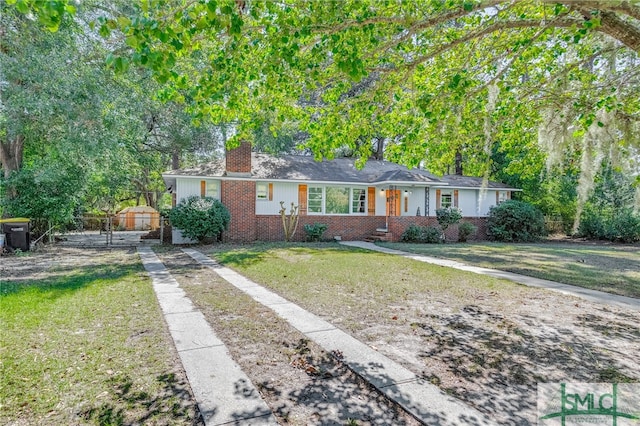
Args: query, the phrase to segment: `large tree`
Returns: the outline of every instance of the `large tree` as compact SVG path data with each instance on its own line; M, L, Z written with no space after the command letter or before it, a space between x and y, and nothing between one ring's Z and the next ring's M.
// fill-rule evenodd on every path
M305 144L317 157L334 157L336 150L346 149L366 160L373 150L372 141L386 141L385 158L411 165L426 161L435 171L444 172L457 156L464 159L467 171L487 174L497 152L509 157L526 150L546 159L548 170L578 156L581 187L579 203L586 201L595 170L606 156L626 168L638 153L640 112L640 5L637 1L545 0L515 1L483 0L390 2L381 0L305 1L200 0L188 1L135 2L132 14L101 19L101 34L119 38L130 47L111 56L108 63L121 71L130 64L145 65L164 86L161 97L186 104L197 119L234 123L235 139L250 138L268 117L270 129L277 135L281 127L294 123L308 138ZM39 9L36 2L22 0L23 8L31 6L54 24L64 8Z
M180 105L160 101L152 95L158 91L158 86L146 69L130 69L127 73L115 74L104 65L108 51L118 47L117 41L105 40L90 29L97 16L117 16L118 10L125 10L127 2L121 7L115 2L94 2L86 1L72 14L43 22L56 22L56 32L46 31L31 15L19 13L22 7L14 8L2 2L0 8L2 19L0 47L0 157L3 174L0 178L0 214L48 219L60 223L81 212L96 212L108 208L112 211L120 206L143 201L155 208L164 189L160 173L171 166L171 160L212 154L219 146L211 125L196 127ZM34 2L32 7L44 7L55 3Z

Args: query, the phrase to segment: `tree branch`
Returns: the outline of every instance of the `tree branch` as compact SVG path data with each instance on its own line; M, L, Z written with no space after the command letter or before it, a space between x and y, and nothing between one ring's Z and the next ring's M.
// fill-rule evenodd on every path
M518 21L497 22L480 30L473 31L449 43L440 46L436 49L428 54L419 57L414 60L403 65L403 67L414 68L418 65L425 62L446 51L450 50L456 46L474 39L481 38L491 33L503 30L521 28L531 28L540 27L540 21L536 20L524 20ZM576 19L570 18L553 21L552 27L571 27L581 22ZM384 69L376 68L375 71L386 72L392 71L395 69Z

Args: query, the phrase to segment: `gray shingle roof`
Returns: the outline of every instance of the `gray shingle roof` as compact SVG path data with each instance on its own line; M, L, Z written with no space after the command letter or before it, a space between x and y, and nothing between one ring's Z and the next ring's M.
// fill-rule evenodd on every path
M359 183L369 184L381 182L408 183L440 183L439 179L434 175L424 170L416 169L410 170L403 166L385 161L369 160L360 171L355 166L355 160L351 158L337 158L333 160L315 161L311 156L296 156L292 155L277 157L259 153L252 153L252 171L251 178L263 180L284 180ZM176 170L165 173L164 176L194 176L221 177L225 175L225 165L224 160L218 160L193 169Z
M331 160L316 161L310 156L287 155L278 157L260 153L252 153L252 174L246 177L258 180L279 180L368 184L428 184L436 186L445 186L470 188L514 189L507 185L497 182L489 181L483 184L483 178L454 175L446 175L440 178L422 169L408 169L404 166L385 161L373 160L368 160L363 168L359 170L355 167L355 158L338 158ZM171 180L177 176L212 177L225 177L225 159L211 162L192 169L183 169L170 171L163 174L166 181Z
M441 181L446 183L452 187L477 188L506 189L516 189L510 186L499 182L491 181L484 181L484 178L480 177L475 177L455 175L444 175L441 179Z

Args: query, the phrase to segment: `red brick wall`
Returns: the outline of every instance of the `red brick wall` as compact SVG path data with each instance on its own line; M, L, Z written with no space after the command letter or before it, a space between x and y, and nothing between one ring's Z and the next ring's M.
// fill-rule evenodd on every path
M250 213L255 211L255 184L251 182L232 182L224 181L221 195L230 202L223 202L231 212L231 219L229 230L224 232L223 239L227 242L284 241L284 234L281 216L277 215L264 215L256 216ZM323 223L329 226L323 237L327 239L332 239L336 236L340 236L343 241L361 240L374 234L378 228L385 228L385 217L375 216L300 216L297 229L293 241L303 241L307 238L304 229L305 224ZM389 217L389 231L392 235L393 241L399 241L405 229L412 224L420 226L438 226L436 217ZM473 218L467 217L462 220L471 222L478 228L475 234L470 236L468 240L486 240L486 218ZM447 229L446 235L447 241L458 241L458 224ZM235 196L229 191L234 191L242 196Z
M256 186L255 181L225 180L221 182L221 202L226 206L230 213L231 217L228 230L223 232L223 241L244 242L251 242L256 240L256 229L257 223L255 214L256 192Z
M419 226L439 226L436 217L389 217L389 230L392 234L393 241L399 241L406 228L413 224ZM481 217L464 217L461 221L469 222L476 226L477 228L476 232L468 237L469 240L487 240L487 218ZM448 228L445 234L447 241L458 241L458 225L453 225Z
M239 147L226 151L226 171L234 173L251 173L251 143L246 141L242 141Z
M336 236L340 236L342 240L361 240L375 233L376 228L380 228L385 226L385 218L372 216L312 216L299 216L298 227L293 239L295 241L303 241L307 238L304 229L304 225L308 224L321 223L329 226L322 237L326 239L332 239ZM281 216L277 215L262 215L256 217L256 239L262 241L284 241L284 234Z

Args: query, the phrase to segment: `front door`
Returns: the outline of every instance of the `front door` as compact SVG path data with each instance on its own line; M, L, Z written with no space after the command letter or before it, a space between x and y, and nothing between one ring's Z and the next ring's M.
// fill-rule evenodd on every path
M386 216L400 216L401 212L401 190L386 190Z

